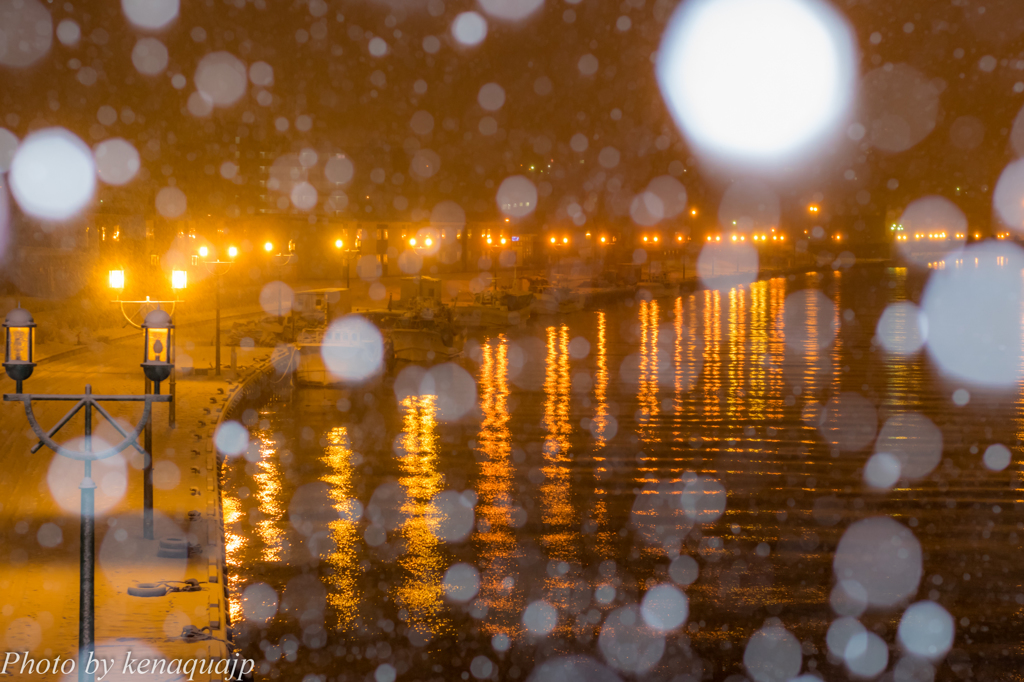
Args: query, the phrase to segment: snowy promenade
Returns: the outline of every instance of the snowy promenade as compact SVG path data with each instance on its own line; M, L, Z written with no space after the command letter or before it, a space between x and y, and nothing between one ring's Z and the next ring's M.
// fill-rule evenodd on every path
M213 363L213 322L196 319L189 323L177 322L176 429L168 425L168 404L157 404L154 409L154 540L142 538L143 457L132 449L94 465L93 477L97 484L95 627L96 659L118 659L104 680L138 679L138 668L124 669L125 657L187 662L224 658L227 653L227 598L223 573L223 553L216 457L211 438L218 416L237 379L269 357L272 348L239 350L237 373L226 369L221 377L181 372L182 367L206 368ZM34 455L28 451L35 442L21 405L6 402L0 412L0 476L5 493L0 499L0 632L4 651L22 655L19 661L10 660L5 675L14 679L63 680L66 676L52 672L54 658L75 658L78 643L79 537L79 487L84 465L57 456L44 448ZM127 338L68 351L55 344L39 344L36 357L43 359L23 389L35 393L82 393L88 383L96 394L142 394L141 331L119 330ZM130 596L127 589L138 583L168 582L175 587L194 579L200 588L156 597ZM68 407L66 403L37 404L36 414L44 428L53 425ZM111 414L133 426L141 416L141 405L108 403ZM161 556L160 540L183 538L192 548L186 556ZM81 414L61 431L58 443L80 438L83 431ZM110 442L121 440L111 427L96 419L94 435ZM43 673L23 667L26 658L51 671ZM220 680L224 676L195 673L194 680ZM202 635L183 638L185 627L192 626ZM3 392L14 392L13 381L3 378ZM173 673L158 679L177 679ZM225 348L222 362L231 357Z

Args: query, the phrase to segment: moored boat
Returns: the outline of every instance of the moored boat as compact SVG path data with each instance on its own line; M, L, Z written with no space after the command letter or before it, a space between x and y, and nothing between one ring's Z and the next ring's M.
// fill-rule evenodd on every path
M599 305L634 296L635 292L635 287L627 284L612 272L604 272L597 276L581 282L574 288L583 297L585 306Z
M298 360L295 372L295 382L301 386L342 386L359 385L377 379L389 370L393 362L392 340L386 335L381 335L369 325L343 325L306 329L300 332L294 345L298 352Z
M529 302L523 306L521 297L489 290L473 295L466 293L460 295L451 307L451 312L454 325L458 327L478 327L517 326L530 318ZM534 298L529 294L530 302Z
M390 343L390 352L395 362L431 363L448 361L460 355L464 344L464 337L456 331L450 308L441 304L429 307L420 307L400 313L385 311L378 311L367 313L368 317L376 323Z
M566 286L553 285L544 278L533 278L529 279L530 291L534 296L532 311L537 314L557 314L577 312L583 309L583 296L578 292Z
M639 281L636 285L636 295L641 298L649 299L678 296L681 289L679 283L671 281L667 276L661 275L657 275L650 278Z

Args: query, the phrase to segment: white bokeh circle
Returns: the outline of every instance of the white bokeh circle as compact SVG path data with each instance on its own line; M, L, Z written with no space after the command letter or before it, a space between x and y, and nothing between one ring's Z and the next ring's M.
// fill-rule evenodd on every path
M11 191L20 208L26 213L38 219L56 221L69 219L81 211L93 198L96 182L96 171L92 153L88 146L74 134L62 128L47 128L28 135L18 148L12 161L9 178Z
M696 147L730 160L739 159L763 162L801 151L837 124L853 100L857 60L855 41L848 23L828 4L814 0L698 0L680 4L663 35L656 66L658 82L671 114Z

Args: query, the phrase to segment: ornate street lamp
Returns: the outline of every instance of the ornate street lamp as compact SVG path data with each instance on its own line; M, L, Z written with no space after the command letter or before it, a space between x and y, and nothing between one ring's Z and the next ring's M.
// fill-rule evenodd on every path
M181 302L181 294L187 287L187 270L172 270L170 281L171 288L175 296L174 300L152 300L150 296L146 296L144 300L127 301L120 299L126 285L126 275L123 269L109 270L108 277L108 286L116 292L114 303L118 304L127 324L131 325L137 329L143 329L143 325L135 321L136 316L147 315L165 305L170 307L169 315L173 315L176 305ZM175 388L175 378L172 373L170 380L170 390L171 400L168 415L168 423L171 428L176 427ZM124 309L126 304L133 305L138 304L139 308L131 315ZM150 390L147 372L146 393ZM201 254L206 247L204 246L200 248ZM146 433L152 432L149 426Z
M144 361L141 365L147 378L154 382L154 395L160 395L160 382L166 380L170 375L173 369L173 331L174 327L169 314L158 308L147 315L142 326L145 337Z
M4 368L9 377L16 381L17 393L22 393L22 382L31 376L36 364L34 360L35 324L32 315L25 309L20 308L20 303L19 307L9 312L4 323L6 339Z
M94 674L87 671L86 664L95 654L95 491L97 486L91 475L93 462L111 457L133 447L151 461L152 444L147 442L148 451L138 446L137 439L150 420L153 402L170 402L172 396L150 395L97 395L92 393L91 385L86 385L84 394L71 395L51 394L27 394L22 392L22 382L30 376L34 367L34 322L30 312L19 307L9 313L5 320L5 371L17 383L17 393L3 395L4 402L22 402L31 429L39 440L29 451L34 454L45 446L57 454L84 464L84 474L79 486L81 498L80 535L79 650L78 670L80 682L93 682ZM172 367L169 346L173 327L167 314L156 310L164 315L153 319L152 327L153 368L165 378ZM101 402L144 402L141 420L130 433L102 406ZM33 401L61 401L75 403L71 410L46 432L39 423L32 406ZM82 450L73 450L58 443L52 438L81 410L85 412L84 419L85 431ZM98 451L94 450L93 433L93 411L104 418L123 439L120 443ZM152 500L150 487L149 532L147 538L152 539ZM147 360L149 360L150 335L147 329ZM160 356L156 350L158 340L161 345Z
M148 381L146 393L150 393L148 383L152 382L154 395L160 395L160 382L166 380L173 372L173 334L174 327L170 315L160 308L147 314L142 326L145 341L143 362L141 366ZM145 539L153 539L153 514L154 496L153 491L152 422L147 422L144 434L144 501L143 530Z
M115 300L111 302L118 304L127 323L140 330L143 326L136 321L136 317L165 305L170 306L170 314L174 314L175 306L182 301L179 293L187 288L187 272L183 270L172 270L171 275L171 288L175 296L174 300L153 300L150 296L146 296L144 300L122 300L121 296L126 287L126 273L122 268L108 271L108 287L115 292ZM140 307L132 314L125 310L126 305L131 306L137 305Z

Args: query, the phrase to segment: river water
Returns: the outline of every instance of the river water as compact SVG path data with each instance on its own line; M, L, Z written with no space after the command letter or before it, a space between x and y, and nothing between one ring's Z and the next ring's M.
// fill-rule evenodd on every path
M471 337L458 371L409 369L382 384L359 390L296 389L247 414L251 450L224 466L224 505L233 618L245 656L260 659L260 678L291 680L567 680L566 670L540 662L571 654L584 679L639 678L682 682L743 676L785 680L797 670L831 679L853 673L907 680L1021 677L1024 594L1019 566L1020 479L1017 465L986 467L982 457L991 444L1006 444L1017 458L1022 418L1020 394L971 392L965 406L951 399L957 384L941 379L925 354L887 355L873 340L878 319L889 303L919 297L925 278L901 268L876 267L772 279L727 291L697 291L672 299L624 302L568 316L532 319L524 328ZM955 629L951 652L932 661L907 654L897 629L909 603L934 600L950 615L932 630ZM903 465L898 481L874 488L864 481L865 464L875 450L898 453L880 462L880 478L895 459ZM856 644L835 625L836 644L825 635L841 615L860 636Z

